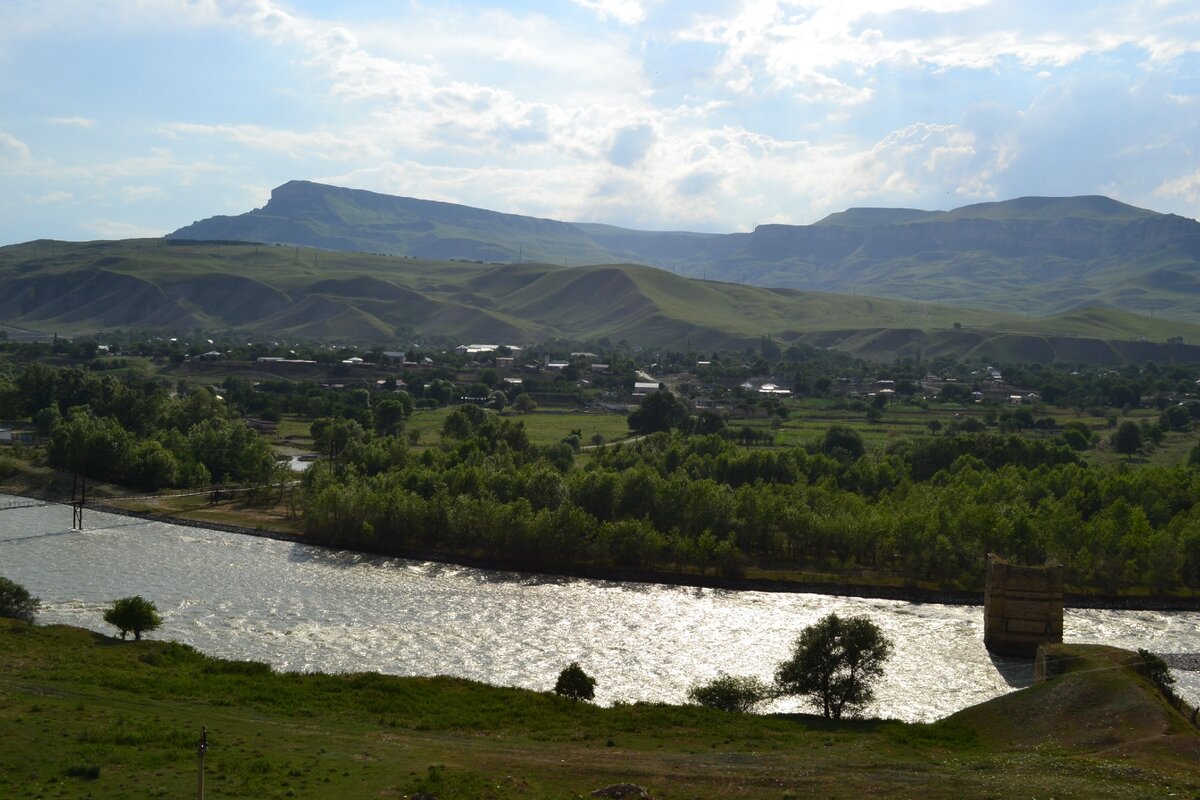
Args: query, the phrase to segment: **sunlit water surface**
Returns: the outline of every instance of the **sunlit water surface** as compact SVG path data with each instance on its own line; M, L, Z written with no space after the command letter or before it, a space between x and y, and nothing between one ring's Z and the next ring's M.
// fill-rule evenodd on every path
M932 720L1027 684L1033 675L1030 662L990 658L982 646L982 608L799 594L730 591L549 577L376 557L235 534L165 524L87 511L84 532L70 531L71 511L65 505L0 511L0 574L19 582L44 601L39 622L72 624L105 632L101 611L115 598L138 593L156 602L165 622L154 638L175 639L221 657L264 661L281 670L338 672L373 671L402 675L450 675L539 690L549 689L563 666L575 660L598 679L597 701L684 701L688 687L723 672L769 678L802 628L828 613L867 614L892 638L895 648L870 713L909 720ZM1065 622L1067 641L1103 643L1164 653L1200 652L1200 613L1068 610ZM1200 673L1179 671L1179 689L1193 703L1200 702ZM800 710L800 701L779 701L771 710Z

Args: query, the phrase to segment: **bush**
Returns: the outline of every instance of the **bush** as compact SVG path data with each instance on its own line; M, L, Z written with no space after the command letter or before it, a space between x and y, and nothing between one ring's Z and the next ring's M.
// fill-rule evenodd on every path
M0 616L12 618L32 623L41 601L32 595L22 586L4 577L0 577Z
M728 712L747 713L761 702L771 696L771 691L767 684L754 677L733 676L722 673L707 684L693 686L688 693L688 700L702 706Z
M1169 667L1161 657L1140 647L1137 652L1141 660L1138 665L1138 671L1144 676L1153 682L1162 692L1170 697L1173 697L1173 686L1175 679L1170 673Z
M66 768L65 773L66 777L78 778L87 781L95 780L100 777L101 769L100 765L76 765Z
M573 700L592 700L594 696L595 679L585 673L577 662L573 662L559 674L554 690L555 693Z

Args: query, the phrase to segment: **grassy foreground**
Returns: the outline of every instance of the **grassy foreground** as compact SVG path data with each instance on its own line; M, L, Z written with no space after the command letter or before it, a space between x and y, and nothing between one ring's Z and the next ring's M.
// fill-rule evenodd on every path
M84 630L0 620L0 796L8 798L195 797L197 740L201 725L208 728L206 797L400 798L424 791L439 798L558 798L584 796L613 783L634 782L659 798L763 797L1084 798L1194 797L1200 790L1200 737L1126 661L1129 654L1103 647L1071 648L1078 659L1067 676L975 707L932 725L879 721L826 722L815 717L734 715L697 708L639 704L599 708L525 690L497 688L458 679L277 674L260 664L215 660L174 642L124 642Z

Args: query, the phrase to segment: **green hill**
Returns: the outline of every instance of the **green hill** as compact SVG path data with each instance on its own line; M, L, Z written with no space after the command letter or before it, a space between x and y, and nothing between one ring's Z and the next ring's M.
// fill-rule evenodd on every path
M118 328L178 332L236 330L268 335L368 343L394 341L399 330L466 340L497 340L528 343L553 339L626 341L643 345L702 349L754 347L765 333L783 344L806 343L887 359L908 355L944 353L1001 359L1020 354L1043 359L1121 363L1134 360L1199 361L1200 349L1192 344L1167 344L1169 337L1200 343L1200 326L1099 308L1039 319L899 300L756 287L686 278L663 270L627 264L571 268L541 264L502 265L437 261L281 246L132 240L88 243L38 242L0 248L0 323L11 327L81 335Z
M696 707L637 703L601 708L539 692L496 687L454 678L405 678L368 674L278 674L263 664L212 659L178 643L121 641L73 627L36 626L0 618L0 797L195 797L199 732L206 728L205 790L208 797L403 798L422 794L448 800L587 797L612 784L637 784L654 798L803 798L922 797L937 800L1008 797L1111 798L1194 797L1200 790L1200 736L1117 654L1081 652L1090 668L1002 697L932 725L873 720L832 722L808 715L768 716L725 713Z
M751 233L713 234L637 231L606 225L562 222L298 181L277 187L265 207L244 214L200 220L171 234L175 239L260 241L434 259L460 259L508 263L528 261L574 266L620 263L647 264L691 276L757 285L924 301L948 305L1044 315L1102 306L1200 323L1200 222L1125 205L1104 196L1032 197L970 205L949 211L860 207L833 214L812 225L760 225Z

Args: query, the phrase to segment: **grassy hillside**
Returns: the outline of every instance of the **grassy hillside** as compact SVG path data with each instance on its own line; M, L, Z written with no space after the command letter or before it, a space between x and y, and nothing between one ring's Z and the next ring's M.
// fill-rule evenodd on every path
M879 358L940 353L999 358L1011 353L1036 353L1036 358L1121 363L1137 358L1200 361L1200 348L1164 344L1170 336L1200 344L1200 326L1101 308L1042 318L862 296L770 289L686 278L667 271L627 264L574 268L529 263L514 265L437 261L291 247L238 244L167 244L157 239L83 243L37 242L0 248L0 323L13 327L77 335L118 328L182 332L231 329L270 335L390 343L401 329L459 339L534 342L556 338L625 340L644 345L703 349L754 347L764 333L785 344L802 341Z
M1190 796L1199 791L1200 737L1138 676L1109 654L1085 650L1088 668L930 725L872 721L827 722L811 716L767 717L729 714L696 708L638 704L599 708L524 690L496 688L457 679L274 674L266 666L207 658L182 645L152 641L124 642L72 627L36 627L0 619L0 795L8 797L187 797L196 791L196 746L201 726L207 727L206 797L402 798L423 791L442 799L579 797L615 783L636 783L658 798L904 797L981 798L1008 796L1019 785L1023 796L1107 798Z

